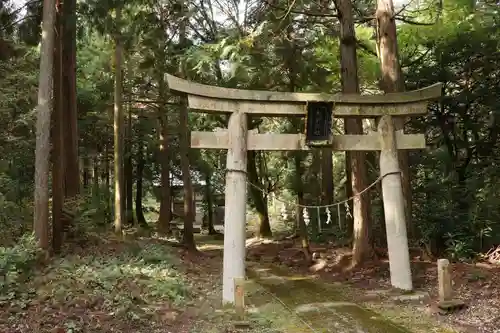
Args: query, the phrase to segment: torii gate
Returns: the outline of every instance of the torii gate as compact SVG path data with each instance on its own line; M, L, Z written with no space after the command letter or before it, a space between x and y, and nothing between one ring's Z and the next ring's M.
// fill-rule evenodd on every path
M416 91L379 95L338 94L277 92L233 89L199 84L166 74L166 80L171 91L187 94L188 105L191 109L207 112L230 113L228 129L224 131L212 132L191 132L191 147L207 149L227 149L225 201L223 273L223 303L235 303L235 281L245 278L246 205L247 201L246 187L247 150L287 151L294 150L307 150L312 146L328 146L339 151L380 151L380 173L384 176L382 180L382 189L390 267L391 285L404 290L413 290L406 227L404 201L397 149L422 149L426 147L424 134L405 134L401 131L395 131L392 117L404 117L426 115L429 101L441 97L441 82ZM295 116L307 116L307 130L305 134L281 134L248 132L247 115L284 117ZM345 118L352 117L368 118L379 117L378 132L372 132L366 135L332 135L331 129L332 116Z

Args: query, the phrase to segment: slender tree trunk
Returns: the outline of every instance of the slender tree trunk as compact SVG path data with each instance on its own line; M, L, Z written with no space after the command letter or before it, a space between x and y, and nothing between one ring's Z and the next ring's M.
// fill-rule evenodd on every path
M259 219L260 223L259 226L258 237L264 238L268 238L272 237L272 232L270 224L269 215L267 204L266 203L259 212L258 210ZM267 203L267 196L265 196L263 202Z
M63 240L63 220L64 194L64 146L63 115L63 107L64 103L63 96L63 81L62 70L63 66L62 51L62 10L60 0L56 0L56 7L55 40L54 55L53 78L53 103L54 112L52 134L52 160L53 164L52 169L52 249L54 253L60 253Z
M89 157L87 153L84 153L82 157L82 180L83 188L86 190L90 189L89 188L90 183L91 179L90 166L90 161Z
M165 103L167 99L163 73L158 76L159 97L160 101L158 118L160 127L159 128L160 141L159 152L161 184L160 195L160 210L158 222L158 229L160 233L168 234L170 231L170 222L172 219L172 203L170 183L170 159L168 133L168 117L167 110L165 107Z
M333 152L331 148L323 148L321 154L322 152L322 164L321 168L322 174L322 200L324 204L329 204L333 203L334 199L334 195L333 172Z
M63 95L65 100L64 107L64 115L65 152L64 156L65 160L65 193L66 197L73 197L78 194L80 189L78 147L78 122L76 80L76 0L64 0L63 7L64 22L63 20L64 33L62 34L63 40L63 68L62 72L64 76Z
M386 247L386 235L385 214L382 208L380 219L377 221L372 221L372 225L369 230L370 234L369 236L373 248L377 247ZM376 151L374 152L369 152L367 155L367 164L372 166L378 171L369 175L369 183L373 182L379 177L380 173L378 166L380 158L380 151ZM373 206L373 198L382 198L382 185L379 181L374 187L366 196L370 196L370 200L372 203L370 210ZM370 130L377 131L377 122L378 121L374 120L370 122ZM371 209L368 214L371 216ZM382 200L380 204L383 204ZM375 230L377 232L375 235Z
M124 137L123 132L124 120L122 100L122 71L123 49L120 33L116 31L115 40L115 77L114 106L114 167L115 199L114 227L116 233L121 233L124 223L124 208L125 200L124 196L125 192L124 185L123 160L123 155ZM116 20L117 22L121 21L121 9L118 5L116 9Z
M126 198L125 207L127 223L130 225L134 225L134 213L133 206L134 202L133 197L133 169L132 146L132 138L133 134L132 129L132 115L131 106L129 102L127 106L128 107L127 126L125 137L124 156L125 160L124 167L124 178L126 194Z
M377 49L379 57L382 77L381 86L385 93L402 92L405 90L404 80L399 60L397 37L394 8L392 0L377 0L377 8L376 12L377 26ZM401 150L397 152L402 175L403 194L405 198L405 212L409 237L415 236L415 229L412 223L412 205L411 176L409 164L409 156L407 151ZM394 118L395 131L404 131L404 127L406 120L405 118Z
M161 170L161 181L160 210L158 224L158 228L161 233L168 234L170 231L170 222L172 219L172 203L170 183L170 159L168 149L168 127L166 115L160 115L160 149L159 154Z
M322 194L321 198L323 204L329 204L333 203L334 199L333 169L333 148L325 148L321 150L321 158L322 166L321 164L322 184ZM320 1L322 7L325 14L328 14L327 9L330 6L327 0Z
M352 156L350 151L345 151L345 176L346 174L345 192L346 198L353 198L352 175ZM353 220L353 201L349 200L344 206L339 209L345 209L345 222L348 236L353 236L354 221ZM344 119L344 130L347 134L346 127L346 123Z
M310 263L312 260L312 254L310 250L307 227L303 218L301 205L304 203L304 185L302 180L303 168L302 162L304 157L304 153L298 151L292 153L295 166L294 184L293 189L297 196L296 215L296 233L299 235L303 252L305 257L306 262ZM297 62L297 52L301 52L300 51L293 39L293 26L289 21L287 32L287 45L288 49L284 57L285 67L287 68L289 81L288 90L292 92L295 91L298 85L297 81L299 70ZM291 128L293 132L298 132L303 125L303 121L296 118L290 119ZM291 15L287 17L291 20Z
M187 100L184 96L181 100L181 104L179 120L180 121L179 134L180 158L183 184L184 188L184 227L183 242L186 248L190 250L196 250L196 248L193 231L193 226L195 218L195 211L194 192L191 178L190 169L189 151L190 147L190 132L188 120L188 111ZM182 3L181 16L181 20L179 30L179 43L182 50L186 47L186 17L184 17L184 13L185 9ZM181 76L185 77L184 70L181 69Z
M354 197L353 202L353 248L352 267L356 266L360 264L367 258L373 256L373 251L369 237L369 233L370 224L368 212L369 212L369 195L359 195L359 193L367 187L367 177L366 156L365 152L360 152L352 151L350 154L352 188ZM340 18L340 47L341 73L342 93L359 93L359 88L357 66L356 41L352 5L351 0L338 0L336 3ZM358 119L345 119L345 128L346 134L363 134L363 129L362 120Z
M49 223L49 175L50 141L52 86L53 55L54 43L55 0L44 0L43 5L43 10L42 37L40 52L40 65L38 99L36 127L35 169L34 213L34 233L40 247L47 251L49 247L48 229Z
M310 167L312 174L317 175L321 174L321 168L322 164L321 157L321 150L315 148L312 152L312 161ZM321 199L322 190L321 186L321 182L316 182L306 187L305 193L309 193L311 198L316 198ZM320 233L320 229L318 225L318 221L316 216L317 210L313 210L309 209L308 211L311 221L313 221L311 225L311 231L314 237L318 237ZM320 204L321 200L314 200L309 203Z
M299 234L303 253L307 262L312 262L312 254L310 248L307 227L304 220L303 215L303 208L300 206L304 204L304 193L302 189L302 175L303 171L302 160L300 152L296 152L294 158L296 174L297 200L296 212L296 216Z
M267 200L267 195L263 193L259 190L250 185L249 190L250 195L255 206L256 211L259 218L259 226L257 234L257 237L262 237L267 238L272 237L272 232L270 224L268 211ZM247 158L248 178L249 182L257 186L261 185L261 183L257 169L256 152L254 151L247 151Z
M207 214L206 219L203 220L203 224L202 229L206 230L207 231L209 235L213 235L217 233L214 227L213 214L213 205L212 190L210 173L206 173L205 176L205 183L206 181L205 190L205 199L207 206Z
M137 163L136 188L136 193L135 208L136 212L137 222L139 226L148 226L144 215L142 203L143 193L143 175L145 166L144 149L144 145L142 135L138 140Z
M188 111L187 102L183 97L180 113L180 145L181 163L182 177L184 189L184 227L183 242L186 247L191 250L197 249L194 241L193 226L195 217L194 204L194 194L190 172L189 149L189 139L190 135L188 125Z
M93 158L92 161L92 177L93 181L92 192L92 196L97 199L98 199L100 195L99 190L100 192L99 179L99 153L96 153Z
M105 189L106 211L106 216L108 221L111 221L111 194L110 189L111 185L110 174L109 151L108 144L105 145L104 154L104 168L103 181L105 185Z

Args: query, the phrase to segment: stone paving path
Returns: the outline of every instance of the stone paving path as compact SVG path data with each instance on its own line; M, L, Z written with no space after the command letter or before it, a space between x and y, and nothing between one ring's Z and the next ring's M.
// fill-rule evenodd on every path
M286 333L314 333L319 332L324 333L328 332L335 333L411 333L407 329L403 328L374 312L349 301L348 297L343 293L342 286L329 284L306 277L294 277L276 268L267 268L257 264L252 264L248 269L248 277L258 284L259 288L255 290L247 297L248 303L258 308L272 302L276 305L284 307L290 312L290 328Z

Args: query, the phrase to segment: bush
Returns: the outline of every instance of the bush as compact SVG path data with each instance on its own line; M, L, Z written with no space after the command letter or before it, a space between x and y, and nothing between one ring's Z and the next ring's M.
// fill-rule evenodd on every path
M35 239L33 235L23 235L15 246L9 247L0 247L0 294L5 300L5 296L13 297L19 289L20 285L31 277L36 267L36 264L40 257L41 253L38 247Z

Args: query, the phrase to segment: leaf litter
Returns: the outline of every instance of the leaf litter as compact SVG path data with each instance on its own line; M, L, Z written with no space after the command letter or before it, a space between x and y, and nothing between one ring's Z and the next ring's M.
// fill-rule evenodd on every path
M84 249L53 260L45 268L32 271L26 281L18 281L0 295L0 305L2 309L0 316L0 332L24 332L165 332L165 327L172 325L173 314L181 310L192 297L189 286L178 269L179 261L173 254L170 247L160 243L135 242L127 243L116 241Z
M264 333L290 332L284 329L283 317L290 325L291 315L275 304L267 304L265 311L257 311L258 306L248 303L248 319L251 323L251 329L236 329L232 323L233 314L220 306L222 255L220 247L214 244L193 255L161 239L139 239L124 241L110 237L104 242L93 242L91 246L70 248L66 255L53 259L46 265L36 264L37 256L28 250L21 248L6 254L5 248L0 248L0 332L13 333L35 332L68 333L88 332L209 333L255 332ZM419 316L415 328L423 321L449 324L450 330L440 329L427 332L498 332L498 321L500 272L497 267L463 264L455 264L454 278L456 293L470 305L467 310L441 318L435 313L433 303L395 303L383 297L367 300L363 291L389 289L386 263L380 262L366 265L359 269L348 272L339 272L331 265L343 255L338 248L315 248L327 262L323 270L314 273L323 280L345 284L357 291L359 301L399 322L413 325L414 317ZM291 244L279 245L274 242L248 248L248 259L285 266L293 271L304 274L311 274ZM417 288L428 291L432 300L436 298L436 280L433 263L414 262Z
M289 315L280 308L272 305L264 314L250 311L247 318L251 324L250 329L234 327L234 312L221 306L222 274L222 252L219 245L209 246L194 254L173 246L169 241L159 238L121 240L109 235L104 239L101 234L98 240L94 239L82 248L70 243L63 256L54 258L42 265L36 263L36 246L17 249L15 258L7 256L11 262L0 267L10 272L17 272L25 277L4 284L10 288L0 288L0 332L13 333L77 333L81 332L96 333L112 332L133 333L223 333L247 332L262 333L284 333L276 327Z

